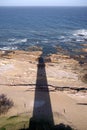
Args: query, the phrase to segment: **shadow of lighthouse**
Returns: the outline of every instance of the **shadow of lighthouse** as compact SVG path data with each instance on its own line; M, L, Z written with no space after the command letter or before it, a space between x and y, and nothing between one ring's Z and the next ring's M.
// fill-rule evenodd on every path
M62 124L55 125L54 123L52 110L50 97L48 85L46 73L45 64L44 60L42 56L42 55L38 58L37 71L37 76L36 83L35 92L34 103L33 110L33 114L29 122L29 128L27 129L20 129L23 130L71 130L73 129L69 126L67 126L61 123Z
M36 82L35 95L34 103L33 112L33 116L30 121L29 128L29 130L44 130L49 128L50 127L50 123L53 124L54 124L53 120L53 116L52 111L50 98L48 86L46 73L44 60L42 56L41 55L38 59L37 72L37 78Z

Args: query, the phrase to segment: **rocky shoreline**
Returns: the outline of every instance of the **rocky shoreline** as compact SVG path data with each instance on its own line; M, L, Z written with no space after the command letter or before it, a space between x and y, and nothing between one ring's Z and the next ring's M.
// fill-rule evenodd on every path
M83 57L72 57L68 55L61 54L57 53L59 54L52 54L45 57L44 56L44 60L46 65L47 72L47 76L49 83L54 80L54 81L59 80L60 86L58 87L63 86L65 88L70 87L72 89L73 87L77 88L77 92L78 90L78 88L85 88L87 85L87 59L86 59ZM22 72L19 77L20 84L21 84L20 77L23 78L26 74L28 78L28 74L29 70L28 63L32 65L31 70L32 70L36 69L33 75L36 76L36 73L38 61L38 57L42 55L42 51L0 51L0 73L3 73L2 75L3 77L3 74L5 78L6 72L7 74L9 70L10 71L14 71L10 73L12 74L11 75L13 74L15 69L18 69L19 72ZM12 84L12 82L9 82L10 81L10 74L8 75L9 79L9 81L7 81L9 84ZM18 77L19 74L15 75L17 76L13 75L14 78ZM56 84L52 83L54 84L52 85L58 85ZM4 70L5 72L5 76L4 74ZM17 84L19 83L15 83L13 84ZM33 72L34 71L30 72L33 73ZM14 79L15 81L17 80L15 79ZM12 75L11 77L12 79ZM5 80L4 82L6 82ZM76 81L76 85L75 83ZM26 82L25 83L26 85ZM72 83L69 83L70 82Z
M83 120L87 120L87 111L86 107L87 101L87 63L85 58L83 57L75 57L67 55L56 53L58 54L51 54L45 57L44 58L46 73L46 77L47 79L50 97L52 101L52 107L54 115L54 121L56 124L61 122L65 124L67 124L74 127L74 129L82 130L86 128L87 128L87 125L85 121L83 123ZM18 51L0 51L0 94L3 94L2 93L6 95L13 100L14 104L14 107L9 110L7 114L3 115L3 117L7 117L14 116L18 115L18 113L24 113L28 112L31 118L33 108L35 89L36 88L38 59L42 55L42 51L20 51L16 50ZM44 93L48 90L44 88L43 91ZM38 94L40 90L38 87Z

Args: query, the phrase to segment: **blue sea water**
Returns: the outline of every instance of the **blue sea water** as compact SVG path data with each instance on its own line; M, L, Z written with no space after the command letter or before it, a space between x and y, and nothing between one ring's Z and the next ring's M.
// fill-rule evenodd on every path
M42 47L45 54L55 53L56 51L55 46L60 46L64 49L71 53L76 53L75 50L79 49L82 47L81 44L87 43L87 7L0 7L0 50L28 50L26 49L30 46L38 46Z

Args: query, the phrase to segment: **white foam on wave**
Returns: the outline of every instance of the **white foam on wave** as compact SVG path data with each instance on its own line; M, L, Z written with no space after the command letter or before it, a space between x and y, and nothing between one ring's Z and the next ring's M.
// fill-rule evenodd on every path
M65 36L60 36L59 39L65 39Z
M76 42L76 38L75 38L70 34L66 36L60 36L59 38L60 42L69 43L73 41L71 40L75 40Z
M84 39L81 39L79 38L75 40L78 42L84 42Z
M49 40L44 40L41 42L45 43L49 43Z
M0 50L17 50L17 47L12 47L8 46L10 47L4 47L0 48Z
M15 40L15 38L10 38L9 37L8 42L14 42Z
M27 38L23 39L19 40L22 42L27 42Z
M76 36L82 36L87 38L87 30L85 29L79 29L81 30L76 30L73 35Z
M7 40L9 41L7 42L10 42L10 44L15 44L22 43L26 43L28 39L27 38L21 39L12 38L11 40L11 38Z
M87 30L85 29L79 29L81 30L77 30L73 32L73 38L75 38L77 42L84 42L85 40L86 38L87 40Z

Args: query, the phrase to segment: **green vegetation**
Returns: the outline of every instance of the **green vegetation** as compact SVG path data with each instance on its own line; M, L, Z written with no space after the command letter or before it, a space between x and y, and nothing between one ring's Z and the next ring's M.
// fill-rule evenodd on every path
M0 130L17 130L25 128L28 128L29 126L29 115L27 114L28 115L24 114L20 114L22 115L16 115L9 117L4 117L6 116L2 117L4 116L0 117Z
M24 114L16 115L12 116L7 118L8 117L0 117L0 130L28 130L28 129L32 130L36 129L34 130L75 130L70 127L70 126L62 124L63 123L56 125L55 126L52 122L45 119L41 119L37 120L39 119L35 119L31 118L29 121L29 113L26 114L25 112Z

